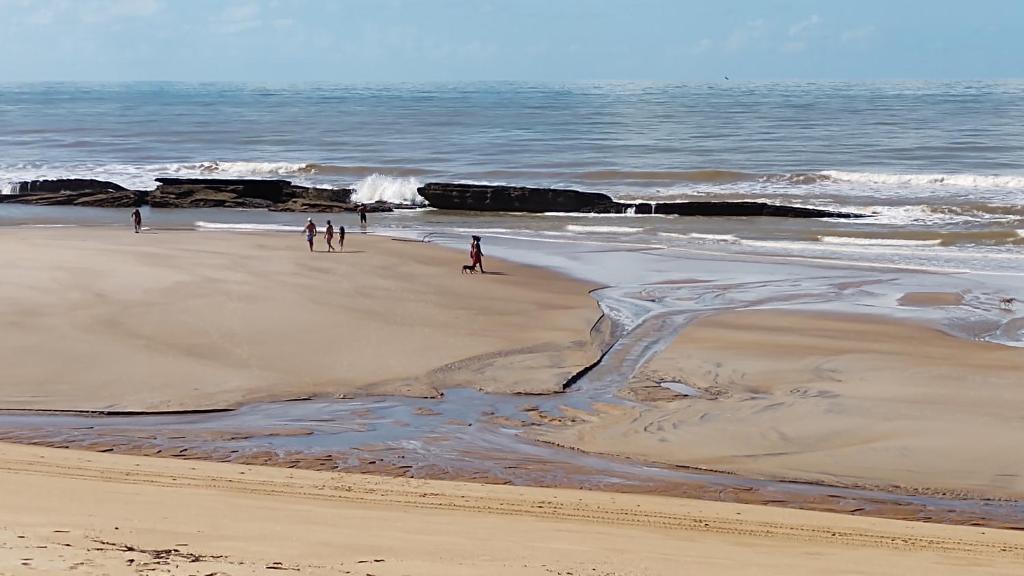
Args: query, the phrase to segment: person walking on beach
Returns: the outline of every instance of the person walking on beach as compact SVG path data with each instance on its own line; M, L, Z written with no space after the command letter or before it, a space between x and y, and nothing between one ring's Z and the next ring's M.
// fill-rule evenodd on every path
M135 208L131 213L131 217L134 227L134 233L140 233L142 228L142 216L139 208Z
M304 229L309 247L310 252L314 252L314 237L316 236L317 230L315 225L312 219L308 217L307 224Z
M345 240L345 227L342 225L340 223L337 229L338 233L338 243L339 241L338 250L340 253L343 249L343 245Z
M479 267L480 273L486 273L483 268L482 261L482 251L480 243L481 237L474 235L471 242L470 255L472 266L475 268Z
M334 228L330 220L327 220L326 224L325 233L325 237L329 253L334 251L333 242L334 232Z
M359 217L361 226L365 227L367 223L366 208L366 204L360 204L357 210Z

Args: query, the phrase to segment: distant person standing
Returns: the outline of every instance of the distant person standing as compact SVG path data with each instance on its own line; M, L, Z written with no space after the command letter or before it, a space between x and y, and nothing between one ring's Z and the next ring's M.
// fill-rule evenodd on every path
M470 255L472 266L475 268L479 267L480 273L485 273L482 263L482 251L480 243L481 239L479 236L474 235L471 242Z
M307 224L304 229L306 235L306 239L308 243L310 252L314 252L314 237L316 236L317 230L315 225L312 219L308 217Z
M131 213L131 217L134 227L134 233L140 233L142 228L142 217L141 212L139 208L135 208Z
M345 239L345 227L340 224L337 228L338 234L338 241L339 243L338 248L338 252L343 251L343 246Z
M327 220L325 231L325 237L329 253L334 251L333 243L333 239L335 230L330 220Z
M367 223L367 213L365 204L360 204L357 210L359 217L361 226L365 227Z

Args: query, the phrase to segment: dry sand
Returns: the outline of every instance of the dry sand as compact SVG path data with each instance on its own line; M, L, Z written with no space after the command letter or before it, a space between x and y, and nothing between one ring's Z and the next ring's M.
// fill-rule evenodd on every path
M1024 533L915 523L662 497L410 480L211 463L174 461L0 444L0 493L5 494L0 525L0 574L22 575L45 573L242 575L286 573L392 576L562 575L639 576L694 574L738 575L743 574L928 574L934 576L973 574L1020 574L1024 567Z
M959 339L927 327L875 318L774 311L752 311L715 315L696 322L636 375L624 395L645 402L642 410L610 407L578 427L540 432L544 440L585 450L742 474L746 476L813 481L835 485L862 486L926 494L1024 499L1024 349ZM700 398L684 397L658 386L665 381L685 383L704 392Z
M371 392L435 395L439 387L465 386L504 392L550 392L560 390L565 379L598 358L601 335L590 331L601 314L586 284L540 269L487 259L489 269L503 274L463 276L459 271L468 254L425 244L350 234L343 254L309 253L301 234L162 231L135 235L123 229L98 228L20 229L0 229L0 364L5 372L0 390L0 408L123 411L193 410L235 407L258 400Z

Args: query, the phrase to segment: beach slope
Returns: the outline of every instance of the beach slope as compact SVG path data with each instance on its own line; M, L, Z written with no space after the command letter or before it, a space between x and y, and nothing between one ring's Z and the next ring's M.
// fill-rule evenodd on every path
M0 489L6 495L0 531L0 572L15 575L44 573L167 574L268 574L273 573L448 576L491 574L498 576L542 575L673 576L681 573L748 574L1017 574L1024 565L1024 535L1008 531L915 523L662 497L428 481L114 455L0 444Z

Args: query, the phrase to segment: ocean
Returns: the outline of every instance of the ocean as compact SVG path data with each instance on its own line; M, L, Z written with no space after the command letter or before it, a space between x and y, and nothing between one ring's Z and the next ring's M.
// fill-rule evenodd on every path
M1021 270L1024 227L1024 82L747 83L725 81L707 84L625 83L534 84L524 83L413 84L297 84L76 83L0 84L0 192L9 192L12 182L34 178L83 177L106 179L137 189L152 189L158 176L287 178L297 183L356 188L358 199L419 203L416 187L428 181L486 182L602 191L625 200L754 200L864 212L873 217L850 222L609 216L440 214L428 210L374 219L384 228L427 233L476 229L494 235L539 238L560 242L595 241L895 265L937 270L1010 273ZM297 219L292 215L221 210L197 214L165 213L154 221L208 228L285 227ZM109 212L0 206L0 224L122 222Z

